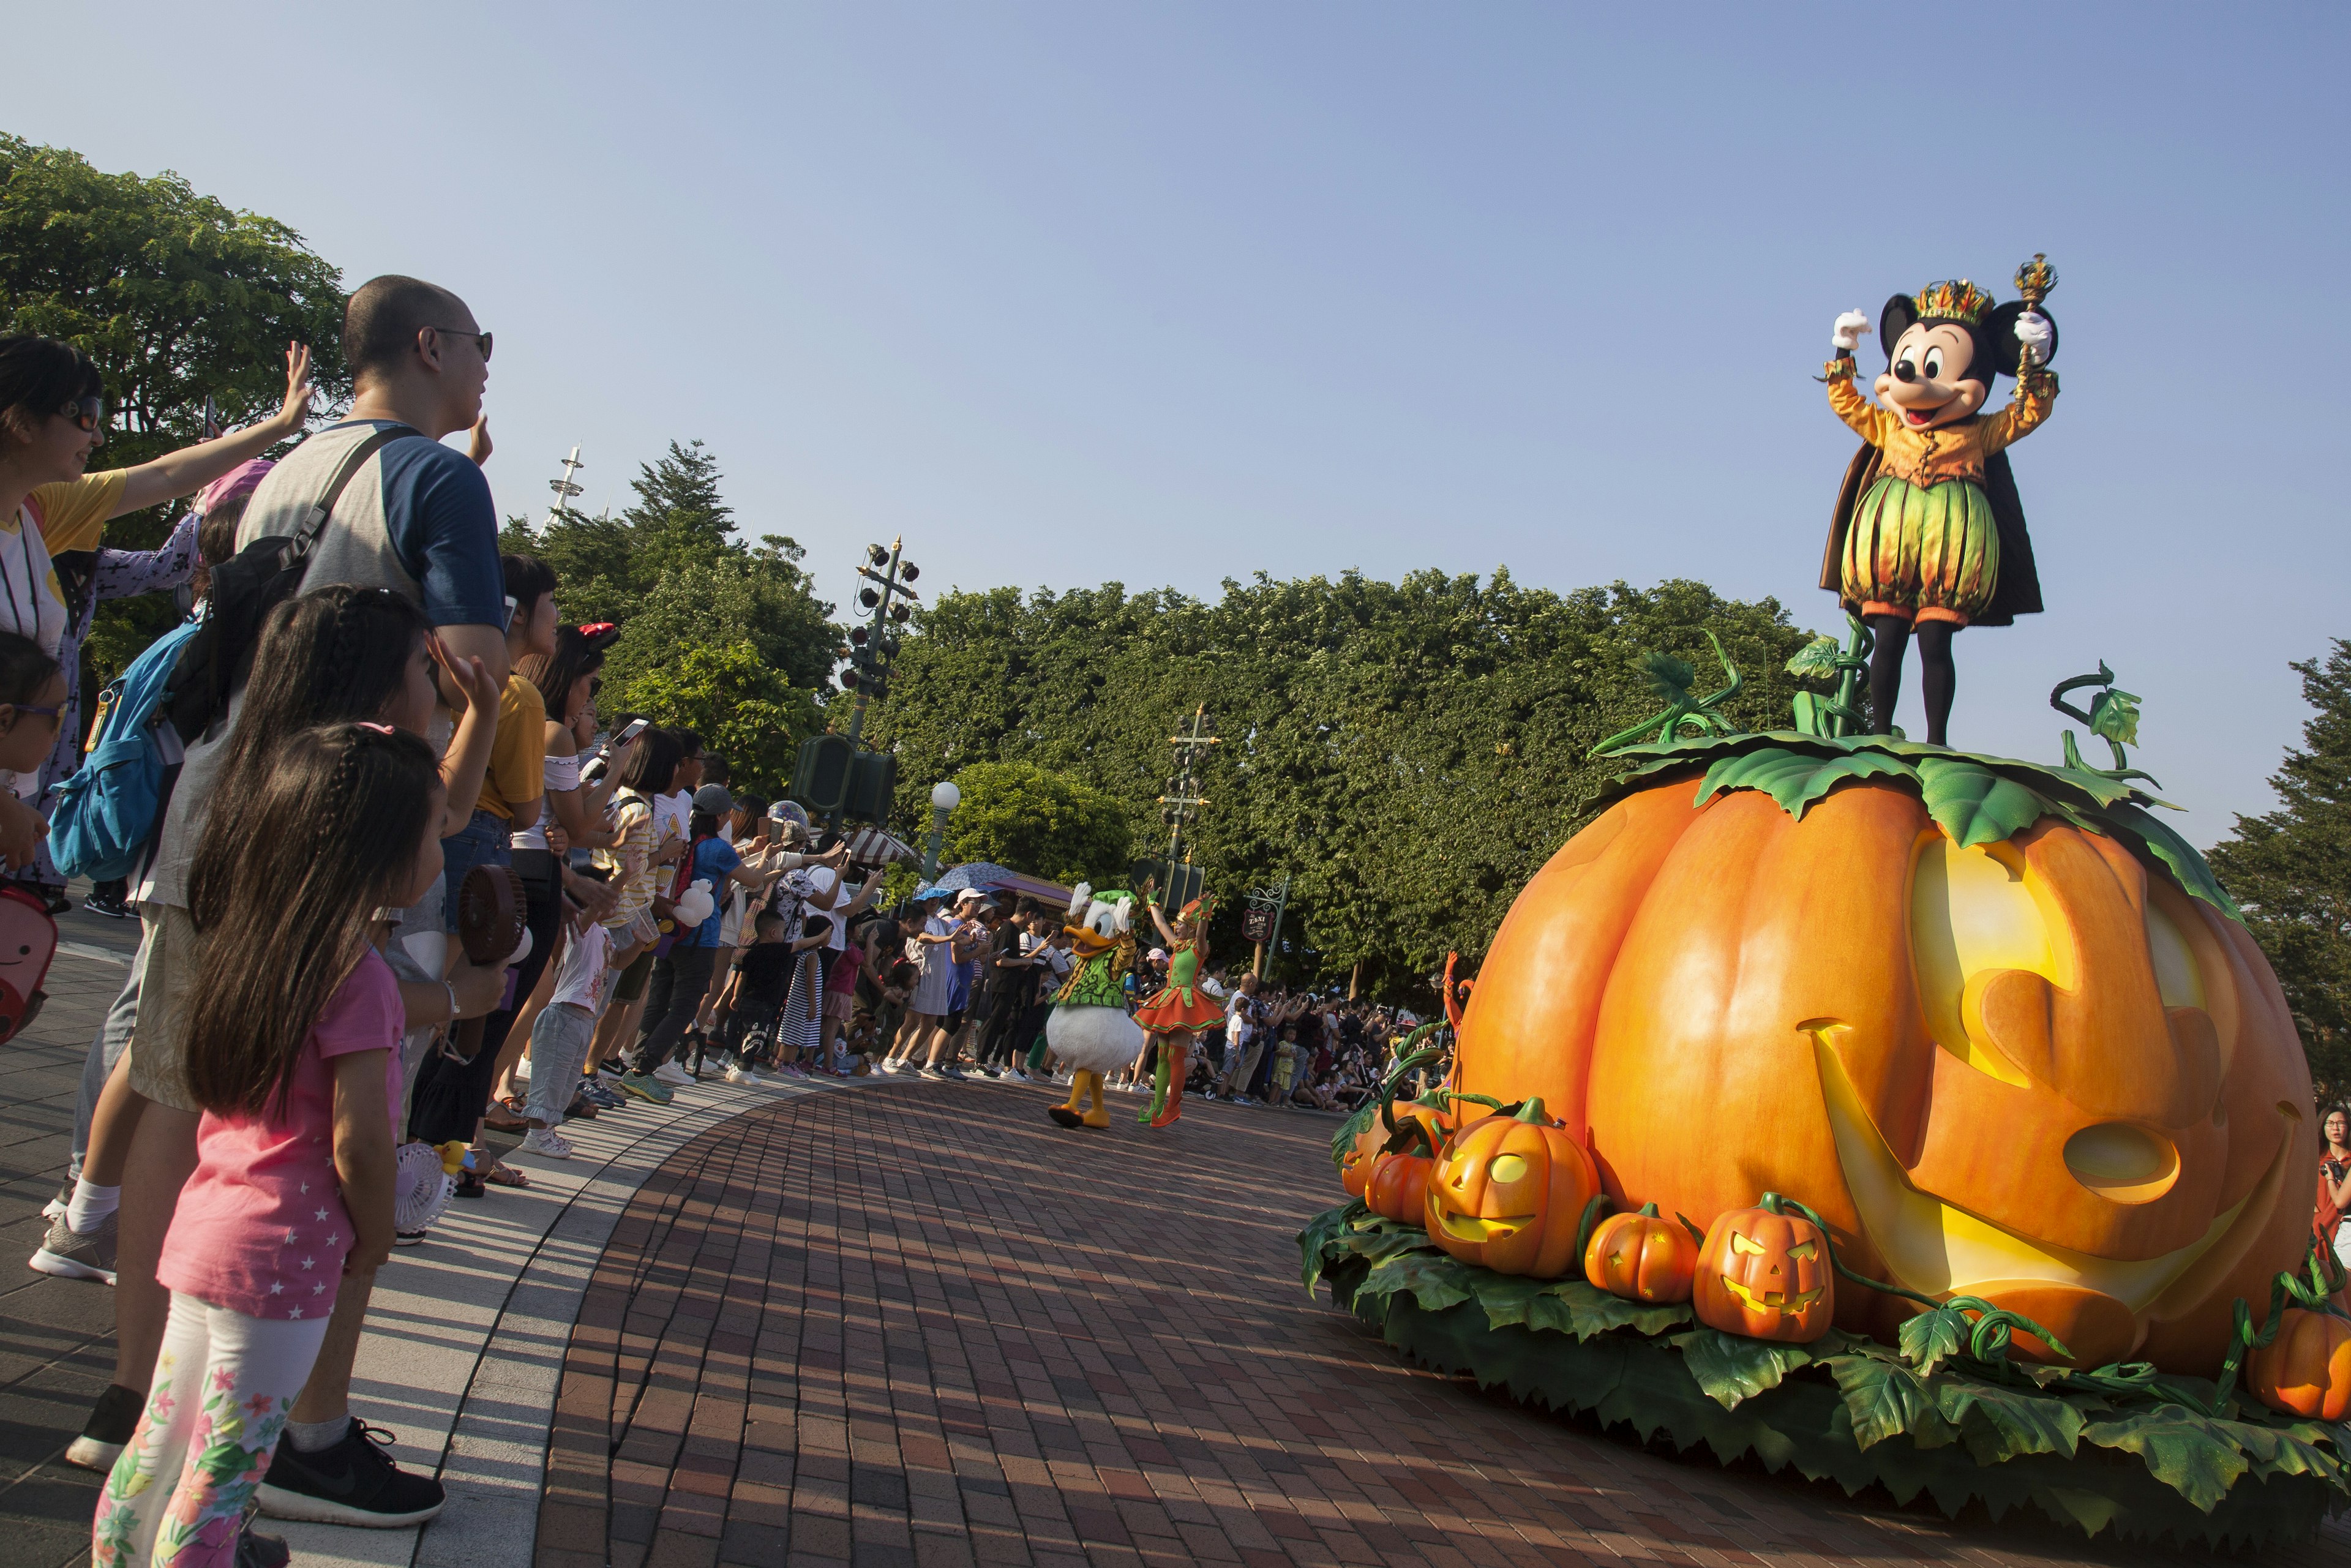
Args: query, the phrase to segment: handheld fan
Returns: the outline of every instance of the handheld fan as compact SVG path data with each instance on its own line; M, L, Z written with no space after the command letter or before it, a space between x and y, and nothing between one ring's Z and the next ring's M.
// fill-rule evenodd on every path
M463 1140L454 1140L437 1146L423 1143L409 1143L400 1146L395 1156L394 1219L396 1231L412 1232L426 1229L444 1210L455 1189L456 1174L462 1167L466 1147Z

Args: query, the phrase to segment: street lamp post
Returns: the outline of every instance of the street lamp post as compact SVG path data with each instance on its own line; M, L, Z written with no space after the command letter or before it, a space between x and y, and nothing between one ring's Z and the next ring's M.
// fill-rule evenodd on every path
M922 868L921 880L925 886L935 881L938 873L938 864L943 849L945 831L949 816L960 802L960 789L952 780L944 780L935 786L931 793L934 819L926 847Z

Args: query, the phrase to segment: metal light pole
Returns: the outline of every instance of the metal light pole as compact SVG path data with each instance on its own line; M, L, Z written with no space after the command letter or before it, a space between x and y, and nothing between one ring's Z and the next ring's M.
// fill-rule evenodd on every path
M922 883L926 886L935 881L938 873L938 863L943 850L945 831L950 814L960 803L960 789L952 780L944 780L934 787L931 795L934 815L933 826L927 841L921 873Z
M1257 946L1252 972L1263 979L1266 975L1266 959L1269 946L1278 955L1280 932L1290 884L1290 876L1285 872L1280 883L1271 887L1250 890L1247 896L1247 912L1245 915L1245 933Z
M887 548L871 544L857 573L873 585L860 590L859 605L871 612L870 623L852 627L849 632L850 646L838 651L850 665L837 676L842 688L853 694L852 706L843 733L854 749L870 704L885 696L890 666L900 645L893 627L906 623L920 595L909 585L919 577L919 568L903 558L903 538ZM827 831L838 831L841 812L838 810L827 815Z
M1169 793L1157 799L1163 807L1163 817L1172 830L1167 855L1168 879L1162 895L1162 906L1172 911L1176 907L1180 876L1178 856L1184 828L1208 801L1199 792L1195 770L1205 748L1220 743L1219 737L1205 735L1205 703L1197 707L1189 733L1170 737L1170 744L1177 749L1178 775L1168 782ZM1189 866L1189 857L1186 853L1180 864Z
M577 443L563 463L564 472L560 478L549 481L550 488L558 497L550 508L547 520L549 525L561 521L564 513L570 509L570 501L583 494L583 488L573 482L575 473L586 466L580 457L580 446Z

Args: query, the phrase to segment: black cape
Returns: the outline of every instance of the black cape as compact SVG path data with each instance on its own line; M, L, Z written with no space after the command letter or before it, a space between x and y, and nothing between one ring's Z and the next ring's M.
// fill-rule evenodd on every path
M1991 603L1969 622L1973 626L2007 626L2019 615L2043 612L2043 606L2032 543L2005 451L1994 454L1986 463L1982 486L1991 508L2000 542L2001 560ZM1824 553L1820 587L1838 594L1847 612L1859 615L1861 605L1843 597L1842 556L1854 512L1881 472L1882 454L1876 446L1865 442L1848 466L1833 514Z

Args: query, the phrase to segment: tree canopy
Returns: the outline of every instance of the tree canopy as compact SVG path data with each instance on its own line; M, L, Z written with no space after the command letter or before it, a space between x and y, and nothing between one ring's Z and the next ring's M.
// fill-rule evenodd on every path
M1503 571L1487 580L1427 570L1390 584L1351 572L1333 579L1229 580L1214 604L1165 590L1129 594L1122 585L1025 595L1015 588L949 594L918 615L869 736L899 750L900 826L926 828L930 785L984 763L1020 761L1077 779L1121 803L1139 850L1163 841L1158 800L1176 768L1169 738L1203 701L1218 744L1199 772L1208 802L1188 838L1220 904L1217 946L1235 953L1242 892L1291 876L1283 977L1343 978L1360 963L1364 982L1399 992L1437 971L1448 951L1479 955L1521 885L1578 825L1611 768L1585 758L1592 745L1656 707L1636 658L1650 649L1688 659L1705 683L1717 664L1702 633L1713 631L1747 681L1725 713L1750 729L1786 725L1794 682L1782 666L1806 639L1775 601L1735 602L1691 580L1559 592L1523 588Z
M617 516L564 512L540 528L521 517L510 518L501 537L504 549L539 556L556 571L560 612L570 622L613 621L623 629L608 659L599 712L607 716L627 711L693 728L736 766L737 781L776 793L789 780L799 740L821 727L816 694L832 667L839 632L828 621L833 607L815 599L811 579L798 564L805 552L790 537L768 534L755 547L737 538L732 509L723 500L718 463L700 442L672 443L663 457L639 468L633 505Z
M1053 881L1072 884L1085 879L1102 886L1123 878L1128 866L1131 827L1126 809L1118 800L1071 776L1023 760L971 763L954 776L963 798L949 821L945 853L950 862L992 862Z
M2260 817L2239 816L2235 832L2209 856L2273 967L2303 1037L2321 1104L2351 1093L2351 642L2335 638L2326 657L2292 664L2315 713L2304 725L2303 747L2291 750L2271 783L2283 802L2282 810Z
M103 371L110 414L101 465L129 466L201 438L204 403L210 396L221 424L229 428L274 413L283 396L285 348L293 340L311 345L313 377L330 404L350 392L340 341L343 298L341 275L290 226L201 194L177 174L102 173L77 153L0 133L0 332L38 332L72 343L92 356ZM101 603L86 650L89 674L109 680L178 616L167 595ZM109 544L133 550L160 545L176 507L119 519L108 528Z

